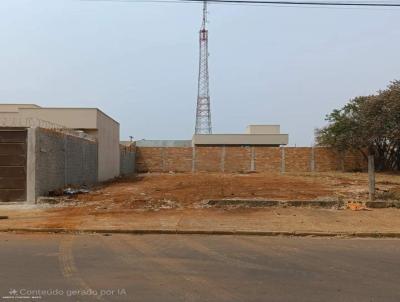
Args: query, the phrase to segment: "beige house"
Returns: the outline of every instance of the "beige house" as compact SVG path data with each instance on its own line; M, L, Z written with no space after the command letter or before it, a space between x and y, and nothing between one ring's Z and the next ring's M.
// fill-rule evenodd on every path
M81 131L95 138L98 143L98 181L104 181L119 176L120 172L119 128L119 123L107 115L97 108L54 108L42 107L32 104L0 104L0 127L23 127L42 126L46 127L46 123L50 124L54 127L59 127Z

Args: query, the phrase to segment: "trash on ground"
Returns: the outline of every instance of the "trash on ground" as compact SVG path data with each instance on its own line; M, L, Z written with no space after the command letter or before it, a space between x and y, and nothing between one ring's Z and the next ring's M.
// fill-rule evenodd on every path
M370 209L369 209L361 202L350 202L347 204L347 208L353 211L370 211Z
M66 195L71 195L82 194L86 194L90 192L90 190L82 188L78 189L74 188L67 188L63 190L63 193Z

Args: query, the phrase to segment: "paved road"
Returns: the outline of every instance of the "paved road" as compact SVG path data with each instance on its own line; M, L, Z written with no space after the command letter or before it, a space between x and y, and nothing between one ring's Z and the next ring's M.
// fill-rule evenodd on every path
M291 238L245 236L119 235L106 236L96 235L32 235L0 234L0 301L12 301L11 297L31 297L23 301L308 301L400 301L400 240Z

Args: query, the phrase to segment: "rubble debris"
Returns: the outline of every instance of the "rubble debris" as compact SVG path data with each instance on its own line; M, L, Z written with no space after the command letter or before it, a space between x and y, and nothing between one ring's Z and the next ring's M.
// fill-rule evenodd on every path
M63 194L68 195L85 194L89 193L90 191L90 190L83 188L78 189L74 188L69 188L71 187L67 188L63 190Z
M361 202L348 202L347 205L347 209L349 209L353 211L360 211L364 210L368 211L369 209Z
M76 205L80 202L78 200L63 196L54 197L48 196L42 196L37 199L36 203L39 204L59 205L61 206L64 205Z
M36 202L36 203L43 204L41 203L53 204L57 204L61 202L61 199L56 197L51 197L52 196L48 197L39 197Z

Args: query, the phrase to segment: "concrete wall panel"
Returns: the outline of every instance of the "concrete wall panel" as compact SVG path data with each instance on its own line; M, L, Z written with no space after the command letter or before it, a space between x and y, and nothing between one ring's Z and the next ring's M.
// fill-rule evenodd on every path
M136 156L135 151L135 147L133 146L125 146L121 145L120 148L120 173L122 176L131 175L135 173L135 164L136 166L135 159Z
M46 195L51 191L63 188L70 185L90 185L97 182L97 144L93 142L84 139L71 136L59 132L38 128L36 130L36 153L35 190L36 196Z
M119 124L100 111L98 111L97 121L98 133L97 139L98 141L98 158L99 162L98 173L98 180L103 181L111 179L120 176L120 147Z

